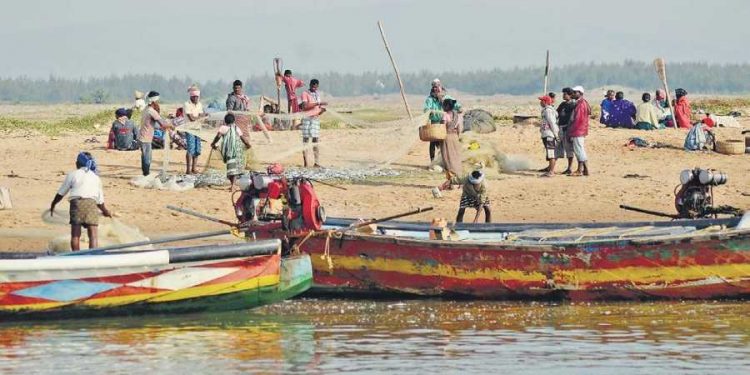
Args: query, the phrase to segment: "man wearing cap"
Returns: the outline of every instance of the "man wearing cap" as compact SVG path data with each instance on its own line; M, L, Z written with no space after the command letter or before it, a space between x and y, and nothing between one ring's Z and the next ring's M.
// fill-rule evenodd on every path
M563 174L568 175L573 172L571 169L574 152L572 143L568 134L568 129L573 112L575 108L576 102L572 97L573 92L569 86L562 89L563 95L563 100L557 108L558 118L559 135L556 150L556 158L567 158L567 167Z
M554 176L554 170L556 160L555 155L556 144L559 138L559 129L557 123L557 113L552 105L554 100L548 95L545 95L538 98L540 101L540 106L542 107L541 116L542 121L540 127L540 131L545 151L545 156L548 163L548 167L541 171L546 172L542 175L545 177L550 177Z
M610 119L612 111L612 106L615 99L615 90L607 90L605 96L600 105L601 111L599 122L605 125L610 125Z
M195 85L188 88L189 100L183 104L183 112L189 121L193 122L207 116L200 100L200 89ZM196 166L198 157L201 153L201 139L197 136L189 132L184 133L186 148L186 174L197 174Z
M150 91L147 96L147 100L148 106L142 115L138 138L141 145L141 166L143 175L147 177L150 173L150 168L152 157L152 143L154 136L154 131L155 127L160 127L166 132L171 126L168 122L161 117L159 113L160 109L159 102L159 93L155 91Z
M138 135L135 124L130 119L128 115L128 110L124 108L118 108L115 113L115 120L112 124L110 132L110 141L108 145L108 149L115 149L119 151L127 151L136 150L138 147L137 139Z
M576 101L576 105L572 115L571 123L568 129L568 135L571 139L575 156L578 161L578 167L576 171L570 174L572 176L589 176L589 171L587 161L587 157L585 149L585 138L588 134L589 126L589 118L591 114L591 108L589 104L584 98L584 88L581 86L576 86L572 88L573 93L573 97Z

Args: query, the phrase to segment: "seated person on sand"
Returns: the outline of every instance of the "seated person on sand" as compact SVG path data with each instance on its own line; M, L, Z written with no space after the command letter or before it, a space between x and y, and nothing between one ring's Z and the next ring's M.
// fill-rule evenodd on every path
M463 115L457 112L455 108L456 100L448 98L444 98L442 105L443 112L442 122L446 127L446 138L440 143L440 147L442 159L445 170L446 178L450 180L453 177L463 175L462 164L461 145L459 139L459 135L463 128Z
M469 175L462 177L455 176L445 182L439 189L446 190L450 185L455 184L463 185L461 198L458 213L456 219L456 223L463 223L463 218L466 208L473 208L477 210L473 223L477 223L482 209L485 215L485 222L490 224L491 220L490 201L487 192L487 188L484 181L485 175L483 171L479 170L474 170Z
M124 108L120 108L116 110L115 115L116 120L112 124L108 140L107 149L115 149L119 151L126 151L137 150L139 147L137 140L137 128L130 118L132 114L132 110L128 110Z
M636 108L634 104L628 100L624 98L624 93L620 91L615 94L615 100L610 103L610 112L608 124L608 127L619 128L633 128L635 116L636 116Z
M244 172L245 164L245 150L251 148L250 142L247 137L237 125L233 114L229 113L224 118L225 124L220 126L214 139L211 144L212 149L216 150L220 150L222 157L227 169L227 177L231 183L230 190L234 190L236 178ZM221 141L220 148L216 145Z
M642 98L642 103L637 106L636 113L636 128L642 130L654 130L663 128L659 121L656 107L651 102L651 97L649 93L643 93Z

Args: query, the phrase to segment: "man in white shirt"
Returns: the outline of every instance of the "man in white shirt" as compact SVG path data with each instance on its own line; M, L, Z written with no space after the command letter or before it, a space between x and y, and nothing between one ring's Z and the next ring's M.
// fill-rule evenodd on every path
M185 116L189 121L193 122L199 119L207 116L200 100L200 91L197 86L193 85L188 90L189 100L183 104L183 111ZM198 137L188 132L189 133L185 133L186 149L186 174L198 174L196 166L198 157L201 153L201 139Z
M63 183L52 201L50 208L50 216L54 215L55 206L69 193L71 234L71 251L80 251L81 226L86 227L89 240L89 248L96 248L98 244L98 236L97 231L99 218L98 210L106 217L112 216L105 206L101 180L96 172L96 164L91 154L87 152L80 152L76 161L76 170L68 173Z

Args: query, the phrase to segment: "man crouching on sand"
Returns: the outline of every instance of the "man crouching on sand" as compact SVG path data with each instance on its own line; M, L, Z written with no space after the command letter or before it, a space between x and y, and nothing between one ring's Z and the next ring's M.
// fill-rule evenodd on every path
M51 203L49 216L53 216L55 207L66 194L70 193L69 200L70 204L71 246L72 251L80 251L81 226L86 227L89 240L89 248L96 248L98 244L98 236L97 231L99 219L97 208L106 217L113 217L105 206L101 180L97 174L96 163L91 154L87 152L79 152L76 161L76 170L68 173L62 185Z

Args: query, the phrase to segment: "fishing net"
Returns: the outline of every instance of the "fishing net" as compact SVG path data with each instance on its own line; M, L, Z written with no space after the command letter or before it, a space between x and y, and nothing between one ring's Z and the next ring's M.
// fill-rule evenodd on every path
M125 223L115 218L101 218L98 228L98 246L102 247L112 245L144 241L150 240L138 228ZM41 218L44 223L57 226L69 226L69 212L62 210L56 210L54 216L50 216L50 211L47 210L42 213ZM49 241L48 246L48 250L58 253L67 252L71 252L70 243L70 233L58 236ZM86 230L82 228L81 245L81 249L88 248L88 238L86 234ZM154 248L150 245L132 248L132 250L150 250Z

